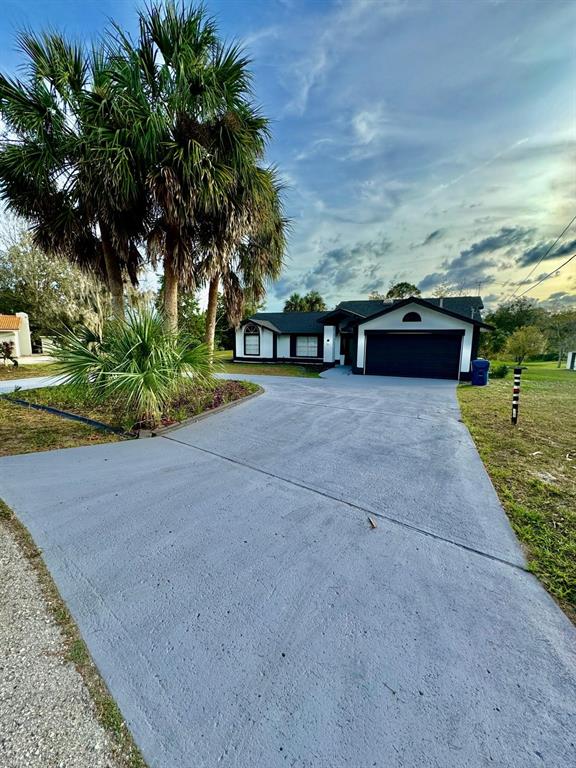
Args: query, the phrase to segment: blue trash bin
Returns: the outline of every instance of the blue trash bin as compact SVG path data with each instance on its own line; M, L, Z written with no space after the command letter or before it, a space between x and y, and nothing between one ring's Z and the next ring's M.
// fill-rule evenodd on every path
M476 359L472 361L472 371L471 384L477 386L483 386L487 385L489 378L489 372L490 362L485 359Z

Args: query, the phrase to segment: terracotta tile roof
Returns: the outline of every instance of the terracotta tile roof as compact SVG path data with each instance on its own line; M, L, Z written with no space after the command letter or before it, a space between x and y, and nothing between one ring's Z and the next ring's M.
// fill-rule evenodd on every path
M20 326L21 318L14 315L4 315L0 314L0 331L15 331L19 330Z

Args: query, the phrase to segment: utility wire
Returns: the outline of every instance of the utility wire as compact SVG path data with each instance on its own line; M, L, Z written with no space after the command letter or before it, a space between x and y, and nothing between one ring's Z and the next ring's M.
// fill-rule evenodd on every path
M536 262L531 269L522 282L528 280L540 263L547 257L567 231L576 220L576 214L549 248ZM517 285L514 291L507 301L512 300L521 286ZM528 291L524 291L520 296L524 295ZM542 282L545 278L538 282ZM539 283L534 284L538 285Z
M520 294L518 298L522 297L524 295L539 285L551 276L554 275L562 269L566 265L574 259L576 258L576 253L575 253L558 267L543 277L537 282L528 288Z

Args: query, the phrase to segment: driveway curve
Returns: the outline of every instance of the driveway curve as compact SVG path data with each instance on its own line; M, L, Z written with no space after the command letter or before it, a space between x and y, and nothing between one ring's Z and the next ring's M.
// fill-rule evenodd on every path
M569 768L575 764L576 660L574 627L526 569L524 558L459 413L452 382L349 376L336 371L323 379L261 378L265 395L160 438L0 459L1 493L32 533L102 672L151 768L280 768L370 768L478 768L485 766Z

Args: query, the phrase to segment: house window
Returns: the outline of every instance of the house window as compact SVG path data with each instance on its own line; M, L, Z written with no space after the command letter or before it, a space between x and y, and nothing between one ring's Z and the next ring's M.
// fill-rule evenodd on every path
M403 322L421 322L421 317L419 313L415 312L410 312L403 316Z
M298 336L296 340L296 357L318 357L318 338L315 336Z
M260 332L258 326L249 323L244 330L244 354L247 355L260 356Z

